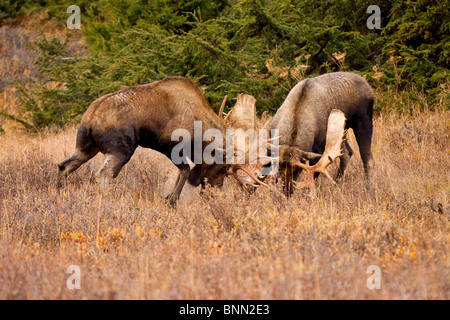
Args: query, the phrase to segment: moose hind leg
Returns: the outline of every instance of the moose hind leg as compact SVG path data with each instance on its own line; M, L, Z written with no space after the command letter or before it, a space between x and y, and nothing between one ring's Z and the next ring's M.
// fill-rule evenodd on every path
M58 164L58 175L56 184L57 188L61 187L64 178L65 178L71 173L79 168L83 164L95 156L98 152L97 150L87 153L77 149L75 152L74 152L67 158Z
M374 158L372 152L371 147L373 128L372 122L368 119L363 119L366 121L360 121L354 129L355 134L356 138L359 148L361 157L364 165L365 173L367 180L367 188L371 188L373 184L373 178Z
M96 175L96 179L99 185L103 187L103 188L107 188L112 179L118 176L122 168L131 158L132 154L114 153L109 153L105 155L105 159L103 165L99 170Z

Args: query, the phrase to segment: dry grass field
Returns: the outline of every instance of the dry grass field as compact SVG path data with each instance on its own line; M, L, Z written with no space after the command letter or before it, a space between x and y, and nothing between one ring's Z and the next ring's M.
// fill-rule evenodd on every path
M223 190L211 190L201 197L198 190L190 186L185 187L177 210L169 208L162 199L175 182L177 170L166 157L148 149L139 149L108 190L103 190L91 180L104 157L100 154L70 176L66 186L59 190L54 187L57 163L74 149L76 128L31 135L13 132L0 135L0 299L450 299L449 255L450 231L450 112L436 111L414 115L380 114L375 115L374 152L376 161L375 186L371 192L365 192L362 165L354 139L349 140L355 152L343 183L334 187L324 179L319 179L319 196L312 201L299 191L287 200L278 185L261 188L253 194L244 193L233 179L226 180ZM381 289L368 290L366 270L371 264L381 267ZM66 285L68 265L78 265L81 271L81 289L69 290Z

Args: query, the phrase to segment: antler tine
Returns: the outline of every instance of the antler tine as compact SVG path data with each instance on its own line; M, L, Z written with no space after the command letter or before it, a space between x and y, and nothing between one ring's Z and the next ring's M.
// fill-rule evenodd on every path
M264 125L263 125L261 129L267 129L267 125L271 122L271 119L268 119Z
M267 142L271 142L277 140L278 140L282 137L280 136L276 136L278 137L271 138L267 140Z
M224 107L227 99L227 95L225 95L221 105L220 108L218 115L222 118L223 112Z
M345 129L343 135L342 144L347 141L348 141L347 132L348 134L348 129Z
M253 163L253 160L257 162L256 166L254 170L258 177L264 177L261 172L262 167L269 163L275 162L279 162L279 157L274 157L262 155L259 155L259 149L265 145L269 150L273 150L279 147L278 145L274 145L269 142L273 141L278 140L282 137L280 136L270 138L266 140L260 141L258 133L257 139L255 139L257 146L256 155L253 154L252 157L248 154L246 154L246 160L248 160L248 163ZM263 127L264 129L270 121L270 118ZM251 147L248 151L253 150Z
M257 163L262 163L262 166L268 163L269 162L278 161L278 157L273 157L262 155L259 154L259 150L265 145L268 151L269 150L274 150L280 147L278 146L280 145L275 145L268 142L275 140L282 138L281 137L281 136L266 140L262 142L259 142L259 136L255 140L257 144L258 143L257 147L258 146L256 150L254 150L255 146L249 148L249 149L244 155L247 163L252 163L255 161L259 162ZM256 155L254 152L251 155L250 152L251 150L256 151Z
M245 179L240 176L237 172L233 171L232 175L233 175L236 180L243 186L248 185L255 187L257 187L257 185L251 182L250 178Z
M224 119L224 121L226 121L234 109L231 109L228 113L228 115L227 113Z
M243 165L242 165L236 164L238 165L234 165L232 169L233 173L233 174L237 180L243 184L249 184L247 180L245 180L242 178L237 174L237 170L241 170L248 174L248 176L261 185L267 186L267 184L266 184L257 178L248 168Z

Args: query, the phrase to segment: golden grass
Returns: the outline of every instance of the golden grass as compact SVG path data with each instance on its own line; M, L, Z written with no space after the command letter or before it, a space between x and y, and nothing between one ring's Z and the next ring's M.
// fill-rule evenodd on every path
M375 189L369 193L365 192L362 164L357 151L351 161L344 182L334 188L322 178L317 200L309 201L302 192L296 192L292 199L286 199L278 186L262 188L252 195L242 193L235 181L227 180L223 191L214 190L201 197L197 189L186 185L177 210L168 208L162 199L173 186L177 171L167 158L149 149L139 149L106 193L90 179L101 164L103 156L99 155L68 178L68 185L59 191L55 189L56 163L74 148L76 129L70 128L61 132L49 132L36 137L25 134L9 133L0 136L0 299L450 299L449 256L450 225L449 216L450 167L449 150L450 120L449 111L422 112L415 117L383 114L375 118L374 152L376 158ZM382 269L381 290L369 290L366 285L369 265L377 265ZM78 265L81 270L81 290L69 290L66 286L68 265ZM352 138L349 143L358 151Z

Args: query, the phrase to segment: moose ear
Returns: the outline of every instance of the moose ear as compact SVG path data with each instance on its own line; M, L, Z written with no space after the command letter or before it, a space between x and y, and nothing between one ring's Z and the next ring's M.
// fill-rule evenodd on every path
M311 152L303 152L302 157L305 160L313 160L317 158L319 158L323 155L321 154L319 154Z

